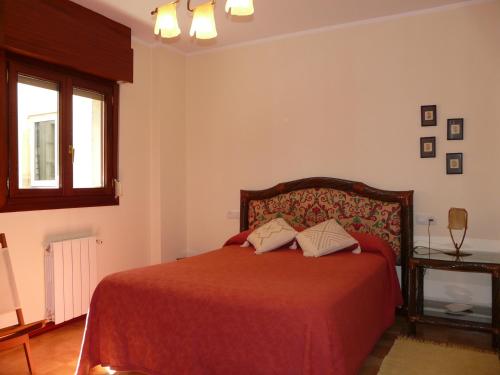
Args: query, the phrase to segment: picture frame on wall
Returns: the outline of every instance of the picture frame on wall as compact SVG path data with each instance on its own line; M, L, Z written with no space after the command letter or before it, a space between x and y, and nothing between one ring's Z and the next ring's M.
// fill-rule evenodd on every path
M435 158L436 156L436 137L421 137L420 140L420 157L423 158Z
M448 175L457 174L463 174L463 153L447 153L446 156L446 171Z
M437 106L435 105L423 105L425 106L421 106L421 126L437 126Z
M464 119L462 118L457 118L453 119L448 119L447 122L447 140L463 140L464 138Z

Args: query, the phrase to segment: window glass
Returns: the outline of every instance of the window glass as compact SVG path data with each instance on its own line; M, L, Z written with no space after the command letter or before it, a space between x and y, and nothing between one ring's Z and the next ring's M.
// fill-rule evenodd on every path
M71 150L73 154L73 188L95 188L104 186L103 171L103 143L104 139L103 135L104 113L104 95L94 92L74 87L73 94L73 149Z
M45 188L59 188L59 128L58 124L59 114L59 92L57 83L27 76L19 75L17 85L18 101L18 172L20 189Z

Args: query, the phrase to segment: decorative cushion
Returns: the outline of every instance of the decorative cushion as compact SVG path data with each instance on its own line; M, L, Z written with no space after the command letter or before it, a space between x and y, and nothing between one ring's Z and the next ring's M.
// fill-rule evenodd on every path
M296 237L303 251L304 256L309 257L317 257L353 247L355 246L353 253L360 253L358 241L350 235L339 225L335 219L331 219L316 225L301 232Z
M257 254L259 254L279 248L287 244L294 239L297 233L283 218L277 218L267 223L256 229L249 235L247 239L255 248Z
M233 236L226 241L223 246L240 245L241 245L246 242L249 235L251 234L252 230L247 230L242 232L241 232Z
M278 195L269 199L255 200L250 201L248 214L249 228L253 229L266 223L278 217L282 217L297 230L300 228L304 229L330 219L335 219L348 231L372 234L388 242L397 257L400 253L401 241L401 207L400 203L386 202L361 196L355 193L329 188L308 188Z

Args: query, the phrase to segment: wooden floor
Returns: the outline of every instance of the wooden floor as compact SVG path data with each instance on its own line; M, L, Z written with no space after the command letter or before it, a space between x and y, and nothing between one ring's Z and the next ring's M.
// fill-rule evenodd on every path
M33 338L31 342L32 352L37 375L69 375L74 373L80 348L84 325L82 320ZM491 336L483 333L428 326L418 326L418 338L444 343L448 343L471 346L483 349L490 349L491 341ZM360 375L375 375L397 336L406 333L406 324L402 318L398 318L397 322L384 334L363 366ZM27 368L23 350L21 348L0 352L0 375L22 375L29 374ZM107 370L100 368L95 368L91 375L107 374Z

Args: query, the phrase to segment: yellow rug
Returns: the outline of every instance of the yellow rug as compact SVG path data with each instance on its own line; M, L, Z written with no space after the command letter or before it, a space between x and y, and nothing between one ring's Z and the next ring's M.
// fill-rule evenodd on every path
M496 353L434 343L415 340L410 338L400 337L395 342L389 353L385 358L378 374L381 375L463 375L500 375L500 360Z

